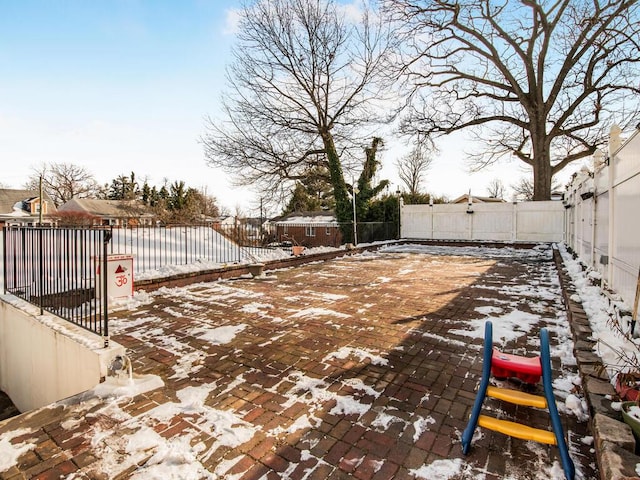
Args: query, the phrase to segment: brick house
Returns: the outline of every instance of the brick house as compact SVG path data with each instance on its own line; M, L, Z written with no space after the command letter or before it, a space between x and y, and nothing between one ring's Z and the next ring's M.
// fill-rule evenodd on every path
M294 212L287 215L275 218L271 222L275 227L276 242L291 242L295 245L301 245L307 247L315 247L322 246L339 247L342 242L342 235L337 220L333 211L317 211L313 212Z

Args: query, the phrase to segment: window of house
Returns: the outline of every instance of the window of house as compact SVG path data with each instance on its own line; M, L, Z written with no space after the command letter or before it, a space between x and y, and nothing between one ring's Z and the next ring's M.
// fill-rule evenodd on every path
M310 237L315 237L315 226L306 226L305 229L305 236Z
M286 224L284 224L284 234L288 234L289 226Z
M326 230L326 235L329 236L331 235L331 227L328 227L327 225Z

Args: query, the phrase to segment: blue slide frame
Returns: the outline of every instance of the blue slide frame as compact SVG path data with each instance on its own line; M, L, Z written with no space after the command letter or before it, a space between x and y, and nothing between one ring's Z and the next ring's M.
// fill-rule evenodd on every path
M540 332L542 378L544 393L548 408L551 422L558 448L564 473L567 480L575 480L575 467L569 453L555 399L553 392L549 340L549 334L547 328L542 328ZM463 455L467 455L470 449L472 439L485 398L491 375L491 366L493 350L492 332L493 334L492 322L488 321L485 324L482 376L469 420L461 439Z

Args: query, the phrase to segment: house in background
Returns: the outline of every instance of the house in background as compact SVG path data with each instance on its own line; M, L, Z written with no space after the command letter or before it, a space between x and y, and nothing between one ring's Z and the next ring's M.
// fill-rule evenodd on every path
M92 216L94 225L125 227L147 226L155 224L155 216L142 202L134 200L71 199L67 202L58 208L58 212L69 214L74 212Z
M214 226L222 226L224 227L238 225L239 221L238 217L231 215L221 215L216 218L214 222Z
M55 205L49 196L45 193L41 202L38 190L0 189L0 227L5 225L29 225L34 226L39 224L40 220L40 210L42 207L43 224L49 225L53 223L51 216L57 212Z
M301 245L307 247L315 247L322 246L339 247L342 242L342 236L334 211L316 211L314 212L294 212L287 215L272 219L270 223L275 226L275 241L280 242L291 242L295 245Z
M506 203L504 199L492 197L485 197L467 194L464 194L449 202L453 204L466 204L470 203L470 198L473 203Z

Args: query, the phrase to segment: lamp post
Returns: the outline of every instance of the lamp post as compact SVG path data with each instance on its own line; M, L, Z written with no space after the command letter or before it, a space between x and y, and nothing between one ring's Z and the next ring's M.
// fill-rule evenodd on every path
M401 231L401 192L399 187L396 192L397 197L398 201L398 224L397 239L400 239Z
M353 228L354 242L354 246L357 246L358 242L357 237L357 227L356 206L356 196L359 191L357 187L354 183L353 188L352 200L353 202Z

